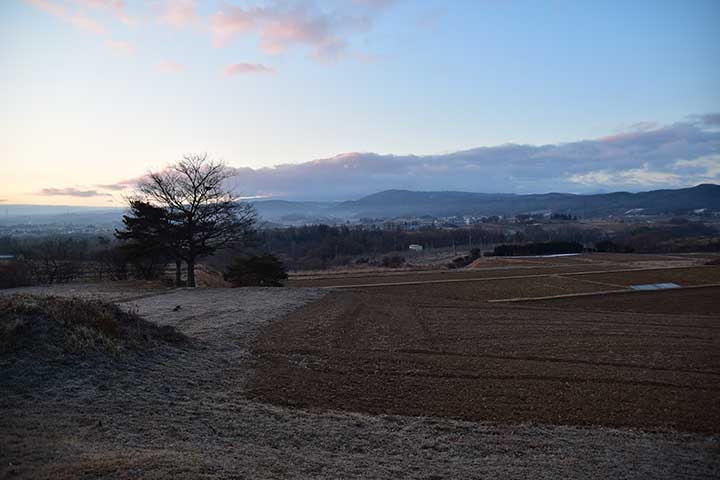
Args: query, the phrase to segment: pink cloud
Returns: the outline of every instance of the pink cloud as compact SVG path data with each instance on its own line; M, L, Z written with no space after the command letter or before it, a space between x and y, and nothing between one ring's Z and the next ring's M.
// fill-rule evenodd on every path
M263 29L260 34L260 48L267 53L275 54L284 52L294 45L302 45L310 47L313 51L313 55L319 58L337 58L348 45L333 32L333 26L330 19L325 16L312 14L302 7L298 7L292 11L276 12L265 20Z
M129 42L125 41L115 40L107 40L104 44L117 53L128 55L135 55L135 46Z
M26 0L27 2L44 12L68 22L78 28L84 30L97 34L102 35L106 33L106 29L104 25L95 19L85 13L82 9L74 8L70 8L64 3L58 1L48 0Z
M91 8L109 8L119 10L125 9L125 2L122 0L73 0L75 4L76 4Z
M174 61L170 60L163 60L157 64L157 68L161 71L167 73L178 73L184 70L184 65Z
M147 177L143 176L131 178L123 180L110 184L97 184L92 187L94 188L98 188L102 190L121 191L135 188L141 180L143 180Z
M44 188L40 190L37 194L45 196L60 196L83 197L87 197L110 196L110 193L100 192L96 190L84 190L79 188L71 187L66 188Z
M257 21L261 14L261 9L255 8L246 10L240 7L228 6L226 12L221 11L213 15L211 21L211 30L214 42L216 46L223 46L230 42L236 35L254 31L257 27Z
M243 8L238 6L225 5L224 10L213 15L211 19L211 30L215 46L225 46L238 35L252 33L258 35L260 48L264 53L275 54L283 53L294 47L310 48L313 57L322 60L336 60L345 56L349 47L348 38L351 33L367 30L380 10L392 2L385 0L370 0L342 4L344 9L332 11L321 11L305 3L285 1L277 1L264 6Z
M198 4L197 0L166 0L164 9L160 17L160 22L176 27L184 27L194 25L198 25L201 21L198 11Z
M103 24L91 17L85 14L79 13L80 14L75 14L68 18L68 21L76 27L94 34L103 35L107 32L106 28Z
M225 74L229 76L251 74L275 74L275 69L260 64L242 63L230 65L225 68Z
M199 9L201 3L197 0L149 0L138 3L153 12L159 22L179 28L191 27L210 32L215 46L225 46L238 36L248 34L256 36L260 50L268 54L280 54L294 48L308 49L311 57L324 61L333 61L343 58L365 59L370 57L351 48L352 36L368 30L379 13L395 0L347 0L340 2L319 3L299 0L272 0L250 2L249 6L244 5L224 4L222 10L209 17L201 16ZM23 0L38 9L84 30L100 35L107 34L111 19L131 26L139 23L137 17L130 14L126 0ZM129 46L108 40L108 46L116 51L130 53Z
M135 25L138 21L128 13L123 0L24 0L30 4L44 12L69 23L78 28L101 36L107 33L107 27L94 16L97 12L106 13L128 25Z
M109 13L124 23L131 26L137 25L138 21L135 17L130 15L127 10L127 6L124 0L72 0L79 8L87 10L101 10Z
M26 0L26 2L47 13L59 17L64 18L68 15L68 11L65 5L55 2L51 0Z
M396 2L396 0L353 0L353 2L359 5L363 5L368 7L377 8L385 8Z

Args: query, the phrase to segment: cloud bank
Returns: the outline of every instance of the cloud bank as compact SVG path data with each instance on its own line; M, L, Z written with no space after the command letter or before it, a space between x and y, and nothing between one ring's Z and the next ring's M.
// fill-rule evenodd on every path
M717 114L691 116L686 121L664 126L648 123L634 125L630 131L597 139L537 146L512 144L490 147L483 147L437 155L385 155L374 153L346 153L329 158L265 168L234 167L230 187L244 197L316 200L346 200L388 189L431 190L454 190L491 193L535 193L558 192L590 193L623 190L635 191L693 186L702 183L720 183L720 129ZM92 190L44 188L42 195L97 196L132 190L138 179L128 179L114 184L91 186Z
M43 188L36 194L43 196L54 196L77 197L81 198L102 197L107 197L112 195L105 192L101 192L97 190L87 190L70 187L68 188Z
M387 189L434 190L458 190L478 192L538 193L554 191L587 193L603 191L626 190L634 191L663 188L679 188L704 183L720 183L720 130L716 126L717 115L694 116L687 121L665 126L640 125L633 131L592 140L538 146L513 144L491 147L484 147L438 155L383 155L375 153L348 153L325 159L258 169L236 168L234 182L243 194L298 199L348 199Z

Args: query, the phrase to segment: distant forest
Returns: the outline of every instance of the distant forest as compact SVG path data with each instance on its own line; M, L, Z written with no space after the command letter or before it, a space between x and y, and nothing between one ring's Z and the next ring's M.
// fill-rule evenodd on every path
M258 231L256 244L258 249L280 255L289 267L295 269L317 269L326 268L331 265L341 265L349 263L359 256L374 256L392 252L407 251L411 244L421 245L426 249L454 247L467 250L476 247L508 241L507 235L478 227L466 229L442 229L428 228L416 231L399 231L376 229L357 229L344 226L338 227L323 225L308 226Z
M489 253L499 244L513 244L517 245L553 241L576 242L587 248L592 248L599 243L616 251L632 251L645 253L702 250L720 250L720 241L714 228L703 223L677 218L664 225L635 226L620 234L611 234L598 228L589 228L571 224L564 225L560 228L548 229L538 225L526 225L513 229L493 229L483 226L447 229L428 227L414 231L373 229L361 229L320 225L264 230L258 231L255 246L259 251L276 253L290 269L320 269L364 260L364 256L377 256L393 252L407 252L411 244L421 245L425 249L450 248L455 247L459 254L468 252L475 247ZM606 245L612 240L612 248Z
M702 251L720 251L720 237L716 229L704 223L677 217L663 224L645 225L630 225L622 232L612 232L572 223L551 228L541 225L523 225L499 229L484 225L449 229L430 226L414 231L320 225L258 230L243 245L222 249L203 260L204 264L219 272L224 272L237 256L271 253L279 258L286 267L292 270L313 270L353 264L372 263L383 266L391 256L395 265L400 255L412 259L408 247L413 244L421 245L424 250L455 248L459 258L477 248L485 254L518 255L536 254L546 247L529 245L545 242L575 242L584 248L618 252L659 253ZM88 234L69 234L46 236L0 236L0 254L13 256L21 262L15 262L15 273L25 283L52 283L85 280L147 278L158 265L134 262L123 254L123 242L113 237ZM0 275L10 282L10 271L3 267Z

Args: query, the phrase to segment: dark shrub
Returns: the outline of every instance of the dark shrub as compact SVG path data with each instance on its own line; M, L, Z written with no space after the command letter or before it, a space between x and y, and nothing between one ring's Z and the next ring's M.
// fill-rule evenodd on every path
M617 244L609 240L605 240L596 243L595 248L597 252L620 253L632 253L633 249L629 247L622 245Z
M399 268L405 264L405 258L399 255L390 255L382 258L381 265L386 268Z
M228 268L224 275L225 280L231 283L234 287L249 286L282 286L282 282L288 278L285 268L281 261L273 255L269 254L264 254L257 256L249 256L239 257L234 260Z
M96 264L96 276L98 280L102 280L106 278L112 280L125 280L129 277L130 269L129 258L122 246L104 249L95 252L94 257Z
M34 285L32 265L26 262L11 260L13 261L0 262L0 289Z
M447 264L447 268L452 269L462 268L467 266L482 256L482 251L478 248L472 248L469 253L469 255L454 258L451 262Z
M583 245L577 242L569 242L557 241L553 242L532 243L519 245L513 244L505 244L495 247L493 255L498 256L530 256L545 255L579 253L583 252Z
M65 283L77 279L81 274L85 245L81 242L69 237L53 236L44 239L23 252L24 258L31 264L34 277L34 283L44 284Z
M464 256L462 257L458 257L454 259L449 263L448 262L447 266L449 269L453 269L462 268L472 263L473 259L469 256Z

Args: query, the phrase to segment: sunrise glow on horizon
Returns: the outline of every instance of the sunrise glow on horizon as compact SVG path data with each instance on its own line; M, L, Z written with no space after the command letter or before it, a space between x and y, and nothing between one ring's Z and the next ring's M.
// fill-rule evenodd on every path
M134 179L194 152L205 152L237 169L238 186L247 197L342 200L388 188L529 193L552 191L585 192L673 188L720 181L720 3L713 1L574 2L397 0L298 1L290 0L249 1L9 0L0 4L0 153L1 203L24 204L122 206Z

